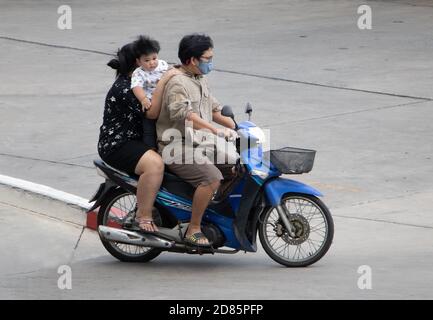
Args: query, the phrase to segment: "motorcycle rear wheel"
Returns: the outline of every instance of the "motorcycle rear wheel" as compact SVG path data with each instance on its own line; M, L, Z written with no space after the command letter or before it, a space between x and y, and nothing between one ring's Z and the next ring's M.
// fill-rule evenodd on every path
M101 225L121 228L126 218L133 216L135 217L136 201L136 195L122 189L116 189L109 196L99 209L97 221L98 228ZM147 262L157 257L162 252L159 249L118 243L113 241L108 241L100 237L101 242L107 251L114 257L123 262ZM161 226L161 220L158 213L154 211L154 220L156 225Z
M261 243L266 253L275 261L287 267L305 267L314 263L321 259L329 249L332 243L334 232L334 226L333 219L329 210L321 200L316 197L308 195L292 194L288 194L281 200L281 206L286 208L285 212L287 217L295 229L295 236L290 236L285 227L275 208L270 208L262 214L261 222L259 226L259 235Z

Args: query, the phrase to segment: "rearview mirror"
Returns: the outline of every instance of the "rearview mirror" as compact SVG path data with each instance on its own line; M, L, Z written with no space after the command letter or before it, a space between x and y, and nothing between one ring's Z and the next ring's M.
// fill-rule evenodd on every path
M234 115L233 111L231 107L227 105L226 105L222 108L221 113L222 115L228 117L232 118L234 121Z
M248 102L246 105L245 113L249 114L248 115L249 120L251 119L251 115L253 110L251 104Z

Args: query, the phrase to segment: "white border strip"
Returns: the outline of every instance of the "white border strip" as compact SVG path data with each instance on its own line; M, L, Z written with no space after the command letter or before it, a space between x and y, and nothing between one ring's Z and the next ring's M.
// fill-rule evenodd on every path
M1 184L17 188L37 194L51 198L72 205L78 206L84 209L88 210L91 206L87 199L71 194L49 187L44 185L38 184L28 181L7 176L0 174L0 184Z

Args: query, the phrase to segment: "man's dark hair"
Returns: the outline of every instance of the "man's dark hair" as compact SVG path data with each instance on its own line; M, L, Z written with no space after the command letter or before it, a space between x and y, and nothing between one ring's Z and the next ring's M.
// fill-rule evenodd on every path
M212 39L208 36L204 34L200 34L195 33L195 34L186 35L182 39L179 44L178 56L182 64L188 64L191 58L195 58L199 59L203 54L207 50L213 48L213 43Z
M134 44L135 58L139 58L143 55L147 55L155 53L159 53L160 49L160 47L159 42L149 37L141 35L135 42L134 40Z

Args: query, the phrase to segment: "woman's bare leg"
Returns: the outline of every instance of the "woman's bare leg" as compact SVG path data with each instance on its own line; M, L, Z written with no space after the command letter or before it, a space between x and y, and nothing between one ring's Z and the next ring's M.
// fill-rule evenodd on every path
M137 202L138 210L136 216L139 219L146 219L150 221L152 220L152 209L163 178L164 164L159 154L152 150L149 150L141 157L135 169L135 173L140 176L137 186ZM146 231L157 231L156 225L148 223L143 223L139 226Z

